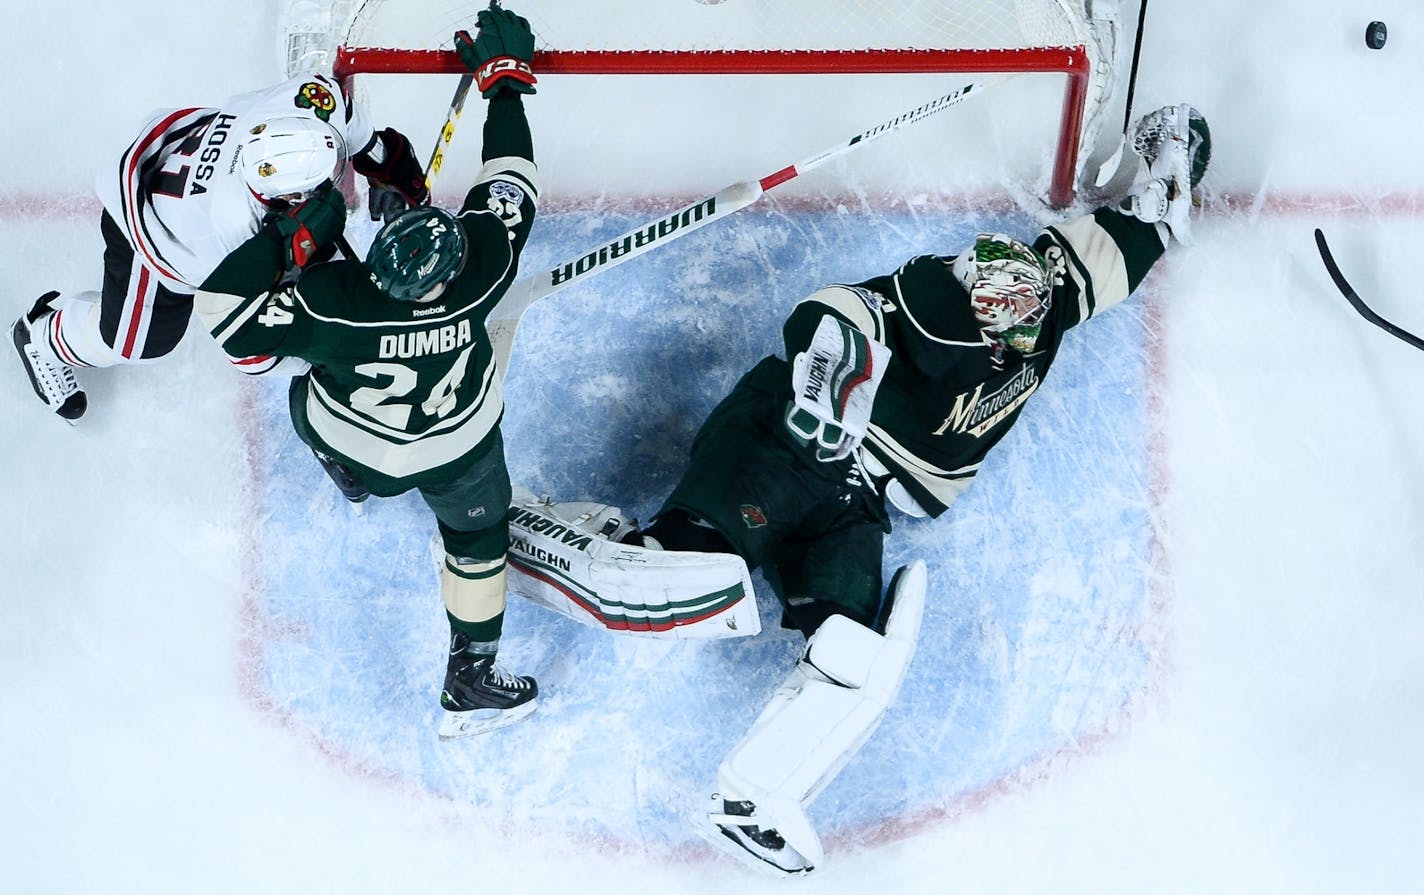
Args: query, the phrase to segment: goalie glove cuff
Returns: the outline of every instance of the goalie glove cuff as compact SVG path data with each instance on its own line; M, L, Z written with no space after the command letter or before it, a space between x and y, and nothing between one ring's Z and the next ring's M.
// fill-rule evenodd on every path
M474 73L476 85L484 98L488 99L500 89L506 87L520 93L535 94L537 79L528 63L513 56L501 56L490 59L479 67Z
M1146 223L1155 223L1161 221L1166 217L1170 203L1169 186L1163 179L1153 179L1141 185L1136 192L1124 199L1120 207L1126 212Z

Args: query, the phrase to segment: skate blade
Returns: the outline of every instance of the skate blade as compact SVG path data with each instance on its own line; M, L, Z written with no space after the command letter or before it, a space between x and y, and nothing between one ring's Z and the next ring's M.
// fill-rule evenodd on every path
M760 873L783 879L811 873L816 867L806 862L801 855L789 846L775 852L764 848L737 832L714 822L708 814L700 813L694 818L693 827L699 835L718 850L735 858L739 863Z
M440 740L460 739L493 731L513 724L531 715L537 706L537 698L510 709L477 709L464 712L453 712L445 711L439 731Z

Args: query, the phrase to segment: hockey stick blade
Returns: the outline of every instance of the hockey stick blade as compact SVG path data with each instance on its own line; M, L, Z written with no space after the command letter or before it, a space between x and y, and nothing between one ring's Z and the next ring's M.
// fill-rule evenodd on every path
M764 193L855 148L938 113L985 89L981 83L971 83L858 134L843 143L753 181L734 183L661 219L639 226L602 246L541 273L515 281L492 312L487 324L501 376L506 374L519 322L531 304L573 283L610 268L724 218L758 201Z
M1424 350L1424 339L1399 327L1380 316L1367 305L1344 277L1329 248L1323 232L1317 228L1314 232L1316 244L1327 271L1336 286L1350 304L1364 319L1399 339L1416 348Z

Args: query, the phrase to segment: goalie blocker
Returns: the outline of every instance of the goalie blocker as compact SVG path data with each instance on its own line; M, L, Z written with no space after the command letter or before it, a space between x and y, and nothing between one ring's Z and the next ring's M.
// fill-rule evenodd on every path
M516 486L510 508L510 545L508 557L508 591L587 625L623 634L673 640L714 639L756 635L761 629L753 587L744 561L734 554L666 551L619 543L618 538L637 528L618 508L590 502L553 503Z

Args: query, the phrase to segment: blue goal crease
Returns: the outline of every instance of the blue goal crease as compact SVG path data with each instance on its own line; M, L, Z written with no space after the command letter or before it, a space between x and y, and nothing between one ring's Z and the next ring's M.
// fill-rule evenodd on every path
M263 641L260 666L270 702L338 751L453 801L567 830L650 843L691 840L687 814L711 791L717 767L791 668L799 643L779 625L774 599L758 578L764 632L758 637L701 644L640 646L512 599L501 650L510 668L539 678L542 705L529 721L474 740L443 744L435 738L446 629L431 546L435 522L417 494L368 502L365 517L356 519L290 430L284 388L273 382L260 400L258 554L263 560L257 598L263 615L293 634ZM898 519L887 546L886 572L917 557L930 565L930 592L918 650L899 698L869 742L812 808L813 820L831 830L866 828L956 802L1083 738L1113 729L1153 677L1155 646L1136 632L1151 629L1146 328L1137 302L1129 302L1071 332L1055 367L1005 442L990 456L974 486L938 521ZM866 215L751 210L563 291L529 310L506 385L505 439L512 479L540 494L613 503L645 519L677 480L698 423L747 368L779 347L781 322L795 302L826 283L852 282L892 271L916 253L953 253L981 229L1034 233L1034 223L1002 214L973 219L911 211ZM530 272L640 223L634 214L565 212L541 216L522 268Z

